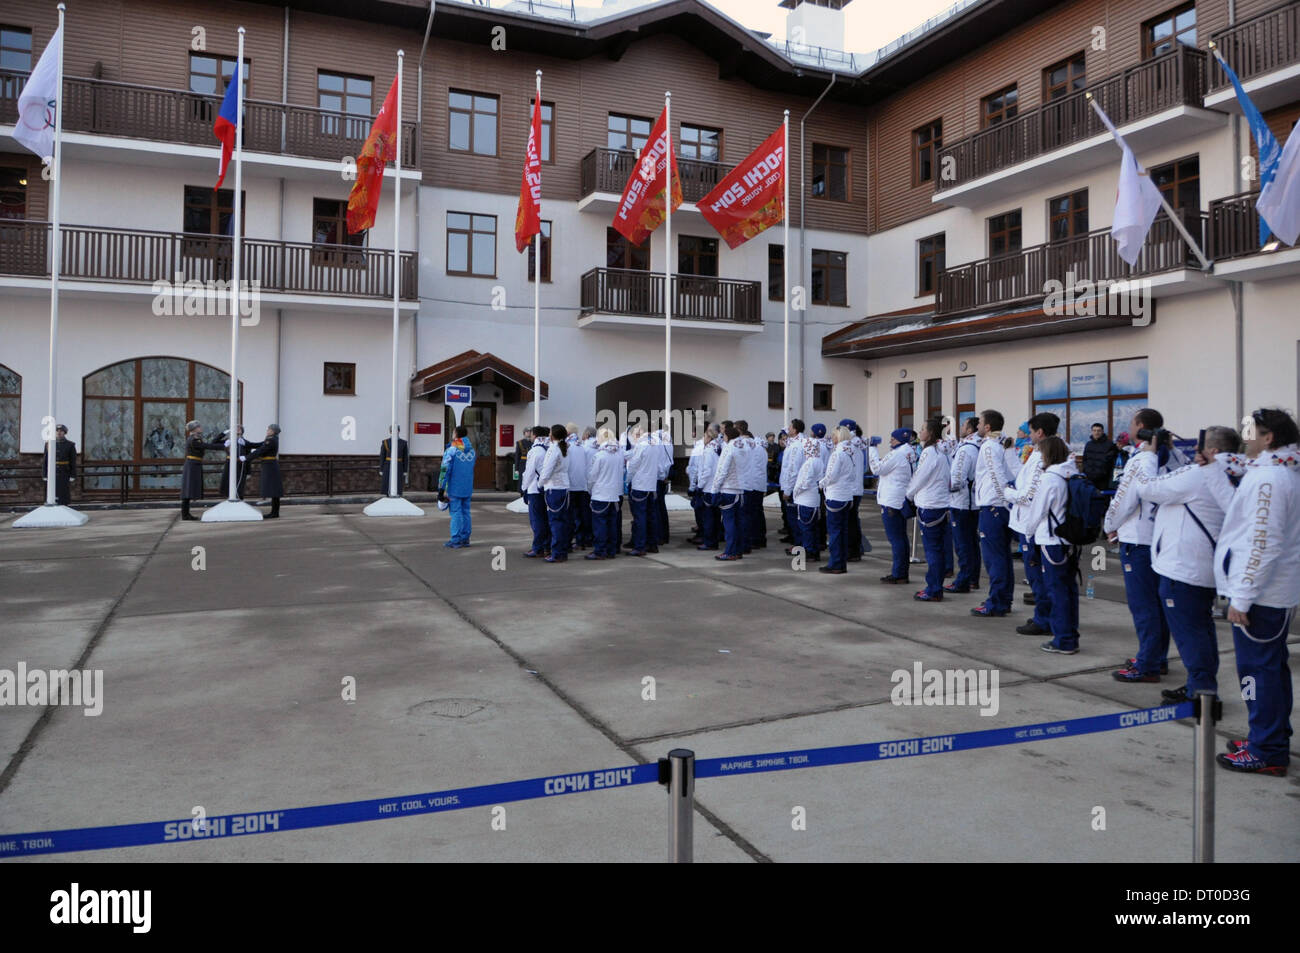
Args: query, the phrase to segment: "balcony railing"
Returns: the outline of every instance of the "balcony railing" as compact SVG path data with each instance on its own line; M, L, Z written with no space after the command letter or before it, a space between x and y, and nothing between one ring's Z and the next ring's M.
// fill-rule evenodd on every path
M1259 15L1213 35L1212 39L1226 60L1242 81L1300 62L1300 2L1293 3ZM1211 68L1210 90L1218 90L1231 85L1216 59Z
M1206 53L1180 45L1176 50L1126 70L1081 90L969 136L940 150L939 170L953 170L938 177L937 188L940 193L1063 147L1106 133L1105 127L1085 97L1090 92L1116 127L1182 105L1201 106L1206 86Z
M222 99L187 91L85 78L65 77L63 130L214 147L219 145L211 130ZM243 148L250 151L334 160L358 156L371 127L374 117L353 115L302 106L245 99ZM17 99L27 74L0 71L0 123L14 123L17 116ZM412 122L402 122L402 166L416 166L419 156L418 126Z
M673 317L688 320L756 324L761 324L761 282L673 274ZM624 269L595 268L581 276L581 309L584 314L599 313L635 316L664 317L664 274Z
M1243 257L1260 252L1259 233L1259 216L1255 206L1260 192L1252 191L1213 200L1209 204L1207 253L1212 259L1223 260Z
M982 259L942 271L939 276L935 314L953 315L1020 302L1043 299L1048 291L1045 284L1053 279L1069 286L1075 281L1116 281L1153 275L1188 267L1199 268L1199 263L1174 225L1162 211L1154 223L1135 265L1131 268L1120 257L1109 229L1099 229L1070 240L1034 246L1006 256ZM1198 212L1180 212L1188 231L1204 246L1205 214Z
M183 281L230 281L233 241L227 236L66 225L61 226L62 241L61 277L65 279L150 284L159 280L174 282L178 273ZM246 238L241 243L241 281L259 281L259 291L388 299L392 296L392 251L344 245L327 245ZM49 276L49 224L42 222L0 220L0 275ZM402 252L400 298L417 300L417 269L415 253Z
M581 166L581 195L586 196L598 192L621 194L635 165L636 152L598 146L584 157ZM678 174L681 181L684 202L696 202L710 192L735 166L710 161L684 158L679 156L677 160Z

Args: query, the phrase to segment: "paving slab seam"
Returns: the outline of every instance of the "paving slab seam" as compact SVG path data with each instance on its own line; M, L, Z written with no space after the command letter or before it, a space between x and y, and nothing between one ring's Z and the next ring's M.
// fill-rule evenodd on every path
M355 598L337 602L322 602L314 601L310 603L310 608L319 609L337 606L367 605L377 602L385 604L411 602L428 602L428 596L408 596L404 597L372 598ZM187 609L181 610L167 609L127 612L122 613L123 618L137 618L141 619L160 616L192 614L194 610ZM235 608L205 609L201 613L206 617L216 616L230 612L240 612L250 607L245 604ZM291 611L302 606L285 606L274 602L257 608L268 609L285 608Z
M162 529L151 551L144 557L131 578L98 624L72 669L84 670L89 658L115 618L118 609L134 586L143 574L151 559L179 518L179 512ZM0 796L4 793L24 761L34 748L41 734L58 706L48 705L33 725L0 775Z
M599 719L538 670L531 669L528 661L491 631L469 615L454 601L440 592L416 572L385 544L371 537L355 524L354 530L377 547L460 617L463 621L490 640L522 669L534 674L535 678L591 727L597 731L637 764L649 764L649 760L631 745L623 740ZM740 849L757 862L770 864L773 860L697 800L695 802L695 810Z

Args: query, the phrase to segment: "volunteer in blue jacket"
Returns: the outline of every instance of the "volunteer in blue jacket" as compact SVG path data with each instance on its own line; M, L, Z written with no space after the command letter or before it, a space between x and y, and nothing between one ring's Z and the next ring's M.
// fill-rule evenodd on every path
M944 572L944 527L948 514L950 468L947 458L937 447L942 426L942 420L935 418L926 421L920 433L920 440L923 446L919 462L906 490L906 498L914 503L920 525L927 566L924 588L913 595L916 601L942 601Z
M449 505L451 538L443 545L447 548L464 548L470 546L471 526L471 499L473 487L476 452L472 443L467 439L468 431L464 425L455 427L453 442L445 449L446 460L443 479L438 490L447 494Z
M882 458L876 449L881 440L877 435L871 438L869 452L870 467L877 480L877 502L881 508L885 532L891 547L892 559L891 572L880 580L888 584L908 583L910 552L906 526L908 516L904 513L908 485L911 481L914 465L913 452L909 442L913 432L907 428L898 428L890 434L891 451Z
M1256 455L1242 475L1227 510L1214 561L1218 589L1228 597L1238 675L1248 713L1249 739L1228 742L1232 753L1217 756L1224 768L1244 772L1284 776L1289 763L1293 696L1287 644L1289 626L1300 598L1300 453L1300 432L1294 419L1279 409L1262 409L1251 414L1255 435L1247 438L1248 452Z

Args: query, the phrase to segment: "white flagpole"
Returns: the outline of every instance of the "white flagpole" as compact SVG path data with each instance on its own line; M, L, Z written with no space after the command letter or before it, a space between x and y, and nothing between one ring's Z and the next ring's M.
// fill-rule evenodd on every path
M666 173L665 202L666 215L665 222L665 287L664 291L665 305L665 405L663 426L670 429L671 439L671 339L673 292L672 255L672 220L673 188L672 171L674 163L673 154L673 138L671 132L671 92L665 92Z
M233 154L234 176L234 193L232 205L232 258L230 294L231 344L228 447L229 489L227 499L203 513L202 521L259 521L263 518L260 511L238 499L238 484L239 448L237 424L238 418L238 365L239 331L241 321L240 298L242 243L242 130L243 92L245 79L244 54L245 27L240 26L238 30L236 69L236 123Z
M789 300L791 293L789 282L789 265L790 259L789 234L789 109L784 112L783 130L784 128L783 156L782 160L784 241L783 254L783 323L784 345L783 372L783 404L782 427L788 426L788 415L791 405L789 389Z
M424 515L423 510L402 497L399 482L400 438L397 421L399 308L400 304L400 212L402 136L402 83L404 51L399 49L397 53L395 134L393 230L392 271L392 388L391 392L389 450L391 460L389 475L389 494L366 507L363 512L369 516L383 516Z
M1196 256L1204 271L1210 271L1211 263L1166 198L1158 189L1162 207L1170 220ZM1087 100L1097 114L1104 120L1104 124L1108 127L1117 143L1123 145L1121 138L1117 130L1105 115L1093 96L1090 92L1085 94ZM1142 168L1141 173L1149 177L1149 172Z
M540 272L541 268L540 245L540 195L539 198L539 230L534 236L534 362L534 370L533 381L534 427L540 425L540 334ZM542 72L539 68L536 72L536 101L540 109L541 97L541 82ZM535 144L540 156L541 142ZM532 135L530 118L530 137Z

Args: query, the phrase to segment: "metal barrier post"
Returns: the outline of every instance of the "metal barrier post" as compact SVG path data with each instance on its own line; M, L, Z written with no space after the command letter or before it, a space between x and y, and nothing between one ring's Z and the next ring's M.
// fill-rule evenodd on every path
M1215 796L1214 771L1215 725L1222 714L1222 704L1213 691L1199 690L1194 700L1196 723L1194 756L1193 863L1214 863Z
M679 748L671 750L666 758L659 759L659 783L667 787L670 799L669 806L670 833L669 840L669 863L693 863L693 823L695 764L694 751Z
M909 559L909 564L917 564L922 561L916 554L917 526L920 520L919 514L912 519L911 546L911 551Z

